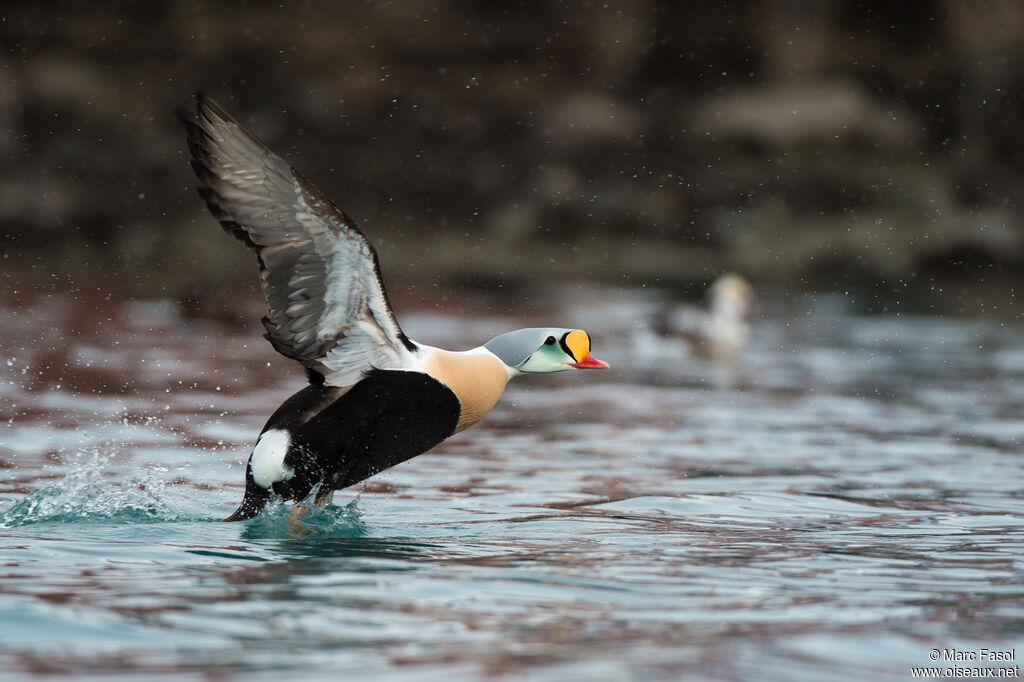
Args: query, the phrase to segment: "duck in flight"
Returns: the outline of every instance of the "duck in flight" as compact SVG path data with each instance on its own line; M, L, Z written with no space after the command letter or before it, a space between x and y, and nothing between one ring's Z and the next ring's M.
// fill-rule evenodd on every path
M334 490L345 488L424 452L455 433L475 424L495 405L509 380L516 375L608 367L590 354L590 336L581 329L531 328L504 333L468 351L448 351L418 343L405 336L389 305L374 248L349 216L212 100L199 93L195 116L182 115L199 192L220 225L255 252L268 313L262 318L268 340L278 352L304 366L310 384L287 399L269 418L248 460L244 498L227 522L254 518L273 497L302 502L313 494L317 505L330 503Z

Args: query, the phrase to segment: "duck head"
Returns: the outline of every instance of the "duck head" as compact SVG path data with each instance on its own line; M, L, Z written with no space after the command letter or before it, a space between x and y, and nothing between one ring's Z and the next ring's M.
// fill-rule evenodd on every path
M589 335L583 330L577 329L543 328L526 328L500 335L485 343L484 347L500 359L514 374L555 372L576 369L589 369L608 368L608 364L593 357L590 353L591 347Z
M730 273L721 276L712 284L708 291L710 306L712 313L723 318L742 320L753 316L758 313L759 307L756 295L750 282L740 275Z

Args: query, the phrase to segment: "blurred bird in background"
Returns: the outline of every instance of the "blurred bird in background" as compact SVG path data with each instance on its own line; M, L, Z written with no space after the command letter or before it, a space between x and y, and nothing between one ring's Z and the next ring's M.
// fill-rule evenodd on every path
M750 335L749 319L759 311L759 305L752 286L747 279L738 274L728 273L717 278L709 288L707 294L708 304L706 309L690 305L682 305L666 308L658 313L654 327L661 335L683 338L690 346L692 355L711 362L731 365L738 362Z

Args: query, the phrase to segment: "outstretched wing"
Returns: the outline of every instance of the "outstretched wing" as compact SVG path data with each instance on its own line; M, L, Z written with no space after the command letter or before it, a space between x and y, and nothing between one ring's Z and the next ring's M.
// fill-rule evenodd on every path
M269 340L277 351L305 366L312 382L344 387L356 383L369 368L400 368L410 365L417 346L403 334L389 305L380 274L376 252L352 220L306 179L256 138L212 100L199 93L195 120L183 116L193 168L200 182L198 191L223 227L254 250L258 258L260 278L269 311L263 320Z

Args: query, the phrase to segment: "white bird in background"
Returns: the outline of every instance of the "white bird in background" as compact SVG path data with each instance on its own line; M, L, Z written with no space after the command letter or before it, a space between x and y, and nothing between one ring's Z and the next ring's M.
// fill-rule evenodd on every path
M737 362L750 334L749 319L757 309L757 300L752 286L743 276L730 273L719 277L708 289L708 309L687 305L682 305L665 310L655 326L663 335L683 338L690 344L693 355L720 364L733 364Z

